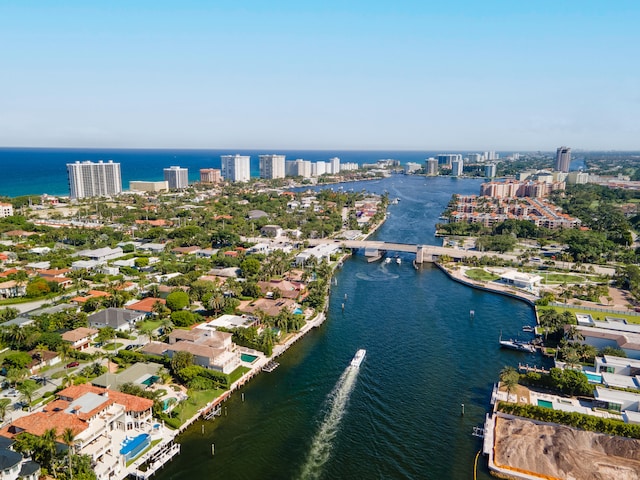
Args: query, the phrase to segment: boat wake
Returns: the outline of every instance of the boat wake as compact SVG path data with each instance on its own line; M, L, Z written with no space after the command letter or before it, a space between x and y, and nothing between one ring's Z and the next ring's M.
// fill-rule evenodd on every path
M386 281L393 280L399 278L399 275L395 274L389 273L388 272L384 264L378 269L381 273L377 275L370 275L360 272L356 274L356 277L361 280L375 282Z
M354 388L359 370L359 368L350 365L345 370L329 395L326 402L326 411L325 416L312 442L311 447L301 471L300 480L310 480L319 478L322 472L322 468L330 457L334 439L339 430L341 420L345 413L348 401Z

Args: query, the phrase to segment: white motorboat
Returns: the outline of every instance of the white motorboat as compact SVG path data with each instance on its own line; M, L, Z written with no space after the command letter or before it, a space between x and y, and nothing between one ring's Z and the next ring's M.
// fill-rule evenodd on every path
M366 354L366 350L364 349L359 349L356 353L351 362L351 366L356 367L354 368L359 368Z
M402 261L400 257L398 257L396 258L396 262L399 266L400 265Z

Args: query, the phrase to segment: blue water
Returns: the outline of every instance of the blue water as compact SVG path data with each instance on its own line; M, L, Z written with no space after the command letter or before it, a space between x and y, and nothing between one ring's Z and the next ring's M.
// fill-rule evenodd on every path
M0 163L3 167L3 174L0 178L0 196L14 197L22 195L47 193L53 195L69 195L66 164L81 161L111 160L121 163L121 172L124 191L128 190L129 182L133 180L155 181L163 179L163 169L175 165L188 168L190 183L199 180L199 169L204 168L220 168L221 163L220 156L227 154L251 155L251 176L259 176L259 162L258 155L272 153L285 154L289 160L300 158L312 161L327 161L336 155L342 162L373 163L380 159L393 158L398 160L403 164L410 162L423 163L425 159L443 152L430 151L368 151L244 150L240 149L214 150L78 149L0 148Z
M535 319L531 307L514 299L472 289L452 281L438 269L428 264L416 271L405 253L402 264L368 263L362 254L356 254L336 272L326 322L299 341L277 360L281 366L270 374L259 375L225 402L225 415L212 422L197 422L177 438L183 451L158 474L157 480L179 480L210 477L245 480L258 479L388 479L467 480L473 477L474 458L482 443L471 435L474 426L481 425L489 406L492 388L505 364L515 366L520 362L541 365L542 359L537 355L499 349L499 333L514 335ZM383 180L345 184L344 189L386 191L401 202L389 206L389 219L371 239L440 245L441 239L434 237L434 226L454 191L463 194L476 193L482 180L438 178L395 175ZM366 348L367 354L352 389L341 378L358 348ZM478 480L489 480L485 460L480 458ZM308 464L318 467L308 475ZM460 416L461 403L465 405L465 416ZM215 442L215 456L211 456L211 444Z
M586 372L584 372L588 379L590 383L594 383L601 384L602 382L602 375L595 373L584 371Z

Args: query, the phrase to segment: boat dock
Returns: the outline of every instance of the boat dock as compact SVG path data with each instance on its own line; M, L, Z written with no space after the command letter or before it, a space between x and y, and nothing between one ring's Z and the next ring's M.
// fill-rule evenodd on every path
M274 371L279 365L279 363L272 360L271 360L262 367L262 371L265 372L270 373Z
M550 371L538 366L534 365L531 366L527 364L523 364L519 363L518 366L518 371L524 372L526 373L531 372L544 374L548 374L551 372Z

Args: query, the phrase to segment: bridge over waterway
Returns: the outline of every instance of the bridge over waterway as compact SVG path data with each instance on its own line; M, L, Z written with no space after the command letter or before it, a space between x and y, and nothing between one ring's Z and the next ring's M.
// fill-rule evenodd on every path
M494 256L509 261L516 261L517 257L513 255L501 254L494 252L485 252L427 245L410 244L369 240L347 240L325 239L308 239L309 245L338 244L344 248L357 249L365 249L370 251L387 252L402 252L415 254L415 261L419 264L426 262L434 262L443 256L447 256L455 260L460 260L471 257L477 257Z

